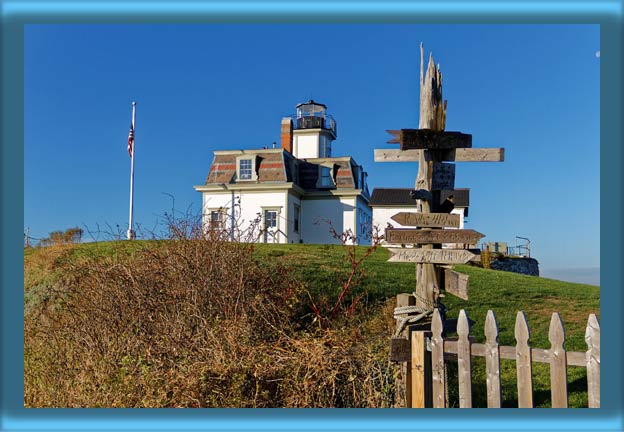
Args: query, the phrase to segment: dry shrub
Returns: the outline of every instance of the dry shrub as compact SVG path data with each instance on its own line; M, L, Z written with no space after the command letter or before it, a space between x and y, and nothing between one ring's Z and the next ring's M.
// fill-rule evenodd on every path
M277 263L256 262L253 255L253 245L227 242L219 236L188 235L175 241L163 242L130 255L114 253L107 257L89 257L63 261L63 276L41 303L25 312L25 406L32 407L343 407L391 406L393 392L393 369L386 358L391 312L385 310L381 318L359 322L356 315L338 328L321 330L301 328L304 297L302 285L288 269Z

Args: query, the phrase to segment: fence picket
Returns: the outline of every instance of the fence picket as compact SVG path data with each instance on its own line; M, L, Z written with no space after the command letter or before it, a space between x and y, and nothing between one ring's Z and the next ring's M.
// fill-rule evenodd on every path
M426 345L426 337L427 335L425 331L413 331L411 334L411 393L412 397L411 408L426 408L431 407L431 397L430 386L431 382L430 365L430 357L427 352Z
M485 353L486 367L487 399L488 408L501 408L500 361L500 350L498 340L498 328L495 315L492 310L488 310L486 319L484 332L486 337L486 349Z
M532 371L532 365L531 352L529 343L530 334L526 318L523 312L518 311L515 324L516 354L517 384L518 394L518 404L519 408L533 408L533 394Z
M551 388L552 408L568 408L567 389L567 365L566 352L564 347L565 333L562 321L558 313L554 312L552 315L548 334L551 347L549 351L550 355L550 374Z
M588 404L590 408L600 408L600 326L597 318L595 314L591 314L588 319L585 335L585 339L588 349L586 353L587 365L588 397Z
M444 351L443 328L442 318L438 309L436 308L433 315L431 327L432 335L431 341L432 363L432 380L433 384L432 388L433 398L433 408L445 408L446 406L445 388L446 384L445 379Z
M531 348L529 327L524 311L517 312L514 330L516 346L501 346L498 340L499 330L495 313L488 309L484 327L485 343L473 343L470 333L470 321L466 311L461 309L456 325L451 323L452 331L456 330L458 337L445 340L444 334L446 322L442 320L442 315L438 309L434 309L430 331L414 331L411 336L412 347L411 358L414 402L412 406L444 408L448 406L447 391L446 361L456 361L459 386L459 408L472 408L472 356L484 357L486 366L487 408L498 408L502 407L501 358L516 360L518 398L518 408L534 408L533 393L532 362L549 363L552 408L568 408L567 366L587 367L588 403L590 408L600 408L600 325L595 314L589 315L584 338L588 348L585 352L568 352L565 348L565 329L558 311L552 314L548 334L550 349ZM430 350L425 346L430 337Z
M459 400L460 408L472 408L471 376L471 358L469 334L470 333L468 318L466 312L462 309L460 312L457 325L458 343L458 363L459 385Z
M406 407L412 407L412 388L410 384L412 380L411 369L411 361L407 362L402 362L400 366L400 374L401 378L398 383L396 390L396 396L397 406ZM403 293L396 296L397 307L414 306L415 304L415 298L410 294ZM409 339L409 331L405 328L401 333L402 336L407 336Z

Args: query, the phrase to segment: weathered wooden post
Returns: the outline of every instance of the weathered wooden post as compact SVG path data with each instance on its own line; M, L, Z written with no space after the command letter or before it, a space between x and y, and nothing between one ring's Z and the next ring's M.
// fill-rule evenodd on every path
M421 42L420 47L421 62L420 67L420 104L419 129L428 129L434 131L443 131L445 127L446 113L446 101L442 101L442 76L439 68L434 65L432 53L429 57L426 74L423 78L424 54L424 49ZM417 263L416 268L416 302L428 307L436 307L441 287L440 280L440 274L432 263ZM417 178L415 184L415 190L421 190L432 191L432 186L434 164L438 164L442 160L438 150L432 149L423 149L419 157ZM421 213L431 213L432 201L420 200L417 206ZM426 249L431 249L434 245L429 244L421 246Z
M460 216L451 213L453 205L447 206L440 203L442 190L454 190L455 164L445 162L470 161L503 161L505 149L472 149L472 135L456 132L445 132L447 102L442 99L442 75L431 54L424 74L424 50L421 42L420 49L421 62L420 73L420 106L419 129L387 130L394 138L387 142L400 144L400 150L375 150L375 162L418 161L418 171L412 196L417 201L417 213L399 213L391 218L402 225L415 227L415 229L387 229L385 238L387 243L414 244L414 249L390 248L390 262L412 262L416 264L416 286L413 295L415 299L413 308L398 304L394 314L401 326L419 324L419 330L428 330L434 310L439 309L444 319L444 309L439 300L442 289L468 300L468 277L454 272L449 265L467 263L480 257L465 249L442 249L442 243L476 244L484 235L473 230L456 229L448 230L443 228L459 228ZM391 360L402 363L402 371L413 369L415 360L421 355L412 351L412 356L397 355L403 352L412 339L409 332L401 332L402 328L397 330L391 344ZM416 405L431 406L429 400L425 400L425 389L405 381L401 386L407 391L412 388L411 401L419 401ZM431 376L430 370L418 370L423 375L416 378L424 383L423 376ZM426 346L418 342L418 350ZM406 406L410 406L410 401L405 397ZM410 359L413 364L405 366ZM414 395L417 390L422 394ZM428 399L432 392L427 392ZM408 372L402 374L407 378Z
M408 385L412 380L410 349L409 341L407 339L409 336L409 330L404 328L402 324L397 323L397 327L396 332L398 336L402 336L399 343L395 343L391 347L390 357L399 360L405 360L400 362L399 378L396 389L395 398L395 406L399 406L412 407L412 387ZM398 294L396 298L397 308L404 307L414 306L415 302L414 297L409 294Z

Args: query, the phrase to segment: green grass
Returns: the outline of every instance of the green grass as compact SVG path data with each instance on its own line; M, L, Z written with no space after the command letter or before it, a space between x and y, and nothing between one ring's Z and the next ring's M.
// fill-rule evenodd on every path
M465 309L472 320L476 322L471 333L480 341L483 337L483 327L488 309L495 311L500 331L499 340L501 344L514 344L513 333L517 311L525 311L531 332L531 341L534 347L548 348L549 344L547 334L552 312L560 312L567 334L567 348L571 350L585 350L584 333L589 313L599 314L600 291L598 287L481 268L467 265L455 266L456 271L469 275L469 300L465 301L449 294L442 300L449 310L448 317L457 317L460 309ZM344 248L338 245L270 245L258 244L254 250L260 260L276 259L288 264L304 279L309 290L335 293L339 291L341 277L348 270ZM397 294L413 292L415 285L415 265L408 263L388 263L388 250L379 247L362 265L367 274L361 285L371 301L392 297ZM358 247L358 253L363 254L366 248Z
M587 351L584 335L589 313L595 313L599 318L600 291L599 287L492 270L467 265L455 266L456 271L469 275L469 299L465 301L449 294L442 301L448 307L447 317L456 319L461 309L465 309L474 322L471 332L477 342L484 342L484 326L487 310L495 311L499 328L499 344L515 346L514 330L517 311L524 311L528 321L531 335L530 346L549 349L548 330L553 312L558 312L563 320L566 333L565 348L569 351ZM346 272L345 253L343 246L327 245L257 245L256 252L261 259L279 259L292 265L294 270L303 277L311 291L338 292L341 275ZM388 263L388 250L380 248L363 263L367 276L360 287L367 292L370 302L413 291L415 286L415 264L403 263ZM569 367L568 372L569 403L571 407L587 407L586 374L584 367ZM536 407L550 407L550 386L548 365L534 363L534 402ZM515 361L501 360L501 380L503 388L503 405L509 407L517 406L516 376ZM473 361L473 406L486 407L485 389L486 381L484 359L475 357ZM457 405L457 392L450 391L451 406ZM358 253L363 254L366 248L360 247Z
M454 267L456 271L470 275L469 300L465 301L448 294L442 301L448 307L447 317L456 317L461 309L465 309L474 323L471 333L479 343L484 341L483 330L487 310L495 311L499 327L499 342L504 345L516 345L513 333L517 311L524 311L528 319L532 347L549 348L548 329L552 312L560 312L566 331L566 349L570 351L585 351L584 333L589 313L599 314L600 287L565 282L463 265ZM310 293L335 298L349 269L344 247L337 245L269 245L259 244L254 246L254 253L259 262L279 261L291 267L304 283ZM37 249L24 249L25 307L46 295L46 290L59 279L58 266L65 260L78 260L83 258L134 253L145 248L158 247L159 241L119 241ZM379 247L363 264L365 276L356 291L365 293L366 302L373 304L392 298L399 293L411 293L415 286L415 265L407 263L388 263L388 250ZM584 368L569 368L569 392L570 406L587 406L585 373ZM548 365L536 364L534 370L535 406L549 406L550 391ZM504 406L513 406L517 403L515 387L515 362L502 360L502 374ZM473 398L476 406L485 406L485 375L483 359L474 358ZM362 255L367 248L358 246L357 255Z

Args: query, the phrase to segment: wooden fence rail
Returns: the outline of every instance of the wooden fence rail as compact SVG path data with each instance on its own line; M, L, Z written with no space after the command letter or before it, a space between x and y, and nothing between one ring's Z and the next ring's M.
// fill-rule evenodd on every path
M439 311L435 309L430 332L414 331L411 335L411 396L412 407L428 407L442 408L447 407L445 361L456 360L458 365L459 401L460 408L472 408L472 357L485 357L486 373L487 405L489 409L501 407L501 398L500 358L516 360L518 400L518 406L522 408L533 408L533 399L532 364L538 362L550 364L551 399L553 408L568 408L567 377L567 366L578 366L587 368L588 395L588 404L590 408L600 408L600 327L596 315L590 314L587 324L585 338L588 348L587 352L567 352L564 347L565 334L563 324L558 313L552 313L548 337L551 345L549 349L532 348L529 344L529 328L524 312L518 312L515 324L516 346L503 346L498 344L498 327L495 314L488 310L484 331L486 339L485 343L475 343L470 335L469 319L465 311L461 309L457 325L458 340L446 340L443 336L444 331L443 324Z

